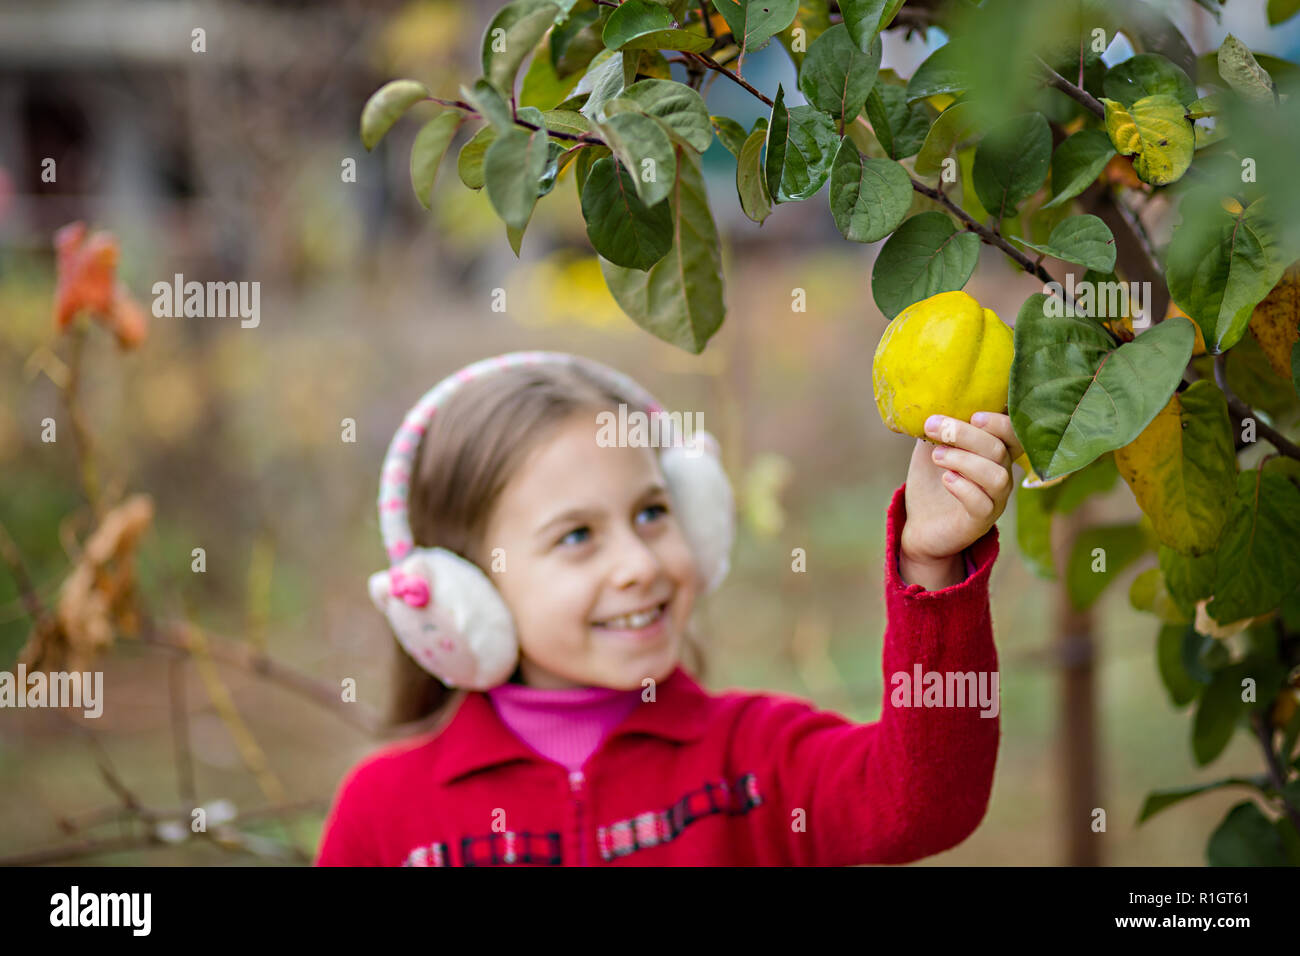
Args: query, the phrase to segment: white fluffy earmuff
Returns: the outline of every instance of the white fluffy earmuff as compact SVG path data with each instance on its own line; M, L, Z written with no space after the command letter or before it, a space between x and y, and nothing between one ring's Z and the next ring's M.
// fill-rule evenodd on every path
M566 353L516 352L481 360L451 375L428 391L406 416L390 444L381 473L379 508L381 530L391 566L369 577L369 592L374 605L385 615L402 647L419 665L450 687L484 691L507 681L517 665L519 649L511 613L490 579L473 563L445 549L414 547L407 516L407 500L416 449L435 412L462 383L495 370L542 363L575 364L656 412L662 406L633 380L604 365ZM702 430L669 442L660 454L660 462L679 521L697 562L701 593L716 591L727 575L735 530L734 501L731 486L721 465L718 441Z

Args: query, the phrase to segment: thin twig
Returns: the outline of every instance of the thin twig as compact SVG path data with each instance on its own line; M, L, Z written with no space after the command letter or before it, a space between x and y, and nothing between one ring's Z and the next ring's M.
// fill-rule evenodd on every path
M726 76L770 107L774 106L774 101L759 91L735 72L728 70L709 55L684 51L686 55L711 70L716 71Z
M549 136L559 139L568 140L595 145L606 145L604 141L596 137L574 134L558 130L550 130L543 126L539 126L524 120L513 117L517 125L535 131L545 131ZM472 106L459 100L451 100L430 96L425 99L447 106L463 110L482 119L487 119Z
M72 331L71 357L68 363L69 373L67 386L64 390L64 397L70 417L83 487L97 524L103 517L104 507L98 485L98 479L93 442L79 402L83 348L87 335L87 322L83 319L77 321Z
M1300 811L1287 800L1284 775L1272 745L1272 727L1263 713L1256 712L1252 716L1257 738L1264 752L1270 778L1281 799L1284 811L1295 827L1300 833Z
M914 190L938 202L962 220L968 230L976 233L987 243L997 247L1006 253L1027 272L1041 279L1047 284L1055 281L1045 268L1034 262L1013 246L1001 235L978 222L959 206L954 203L944 194L938 190L912 178L912 186Z
M1047 84L1071 97L1097 116L1101 118L1105 118L1105 108L1102 103L1085 90L1066 79L1058 73L1040 57L1034 57L1045 74Z
M1253 408L1238 398L1229 386L1226 375L1226 353L1220 353L1214 356L1214 373L1216 382L1226 398L1229 406L1240 418L1249 418L1254 419L1258 433L1273 445L1280 453L1300 461L1300 448L1259 418Z

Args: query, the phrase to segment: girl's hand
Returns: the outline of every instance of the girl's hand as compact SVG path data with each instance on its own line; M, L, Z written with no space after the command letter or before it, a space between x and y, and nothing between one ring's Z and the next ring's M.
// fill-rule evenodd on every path
M926 421L928 440L918 439L912 455L905 487L906 520L901 537L900 562L905 580L927 585L924 578L950 579L960 553L984 535L1003 512L1013 488L1012 463L1024 453L1006 414L978 411L969 423L937 414ZM947 583L955 583L965 578L963 570Z

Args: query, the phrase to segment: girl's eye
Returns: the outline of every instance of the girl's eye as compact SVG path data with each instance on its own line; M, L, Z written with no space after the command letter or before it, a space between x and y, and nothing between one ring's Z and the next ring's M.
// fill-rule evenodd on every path
M586 526L581 526L569 532L557 541L557 545L564 545L569 542L573 535L584 534L589 534L589 528ZM575 540L570 543L577 544L582 543L582 540Z
M655 516L658 517L668 513L667 507L661 504L655 504L648 506L642 510L641 514L645 514L647 512L652 512L657 510L660 514Z

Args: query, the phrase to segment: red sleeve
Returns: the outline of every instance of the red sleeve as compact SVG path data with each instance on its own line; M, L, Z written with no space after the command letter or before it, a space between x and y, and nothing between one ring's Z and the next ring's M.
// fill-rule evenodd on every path
M888 511L885 592L888 621L883 644L882 717L877 723L857 724L793 698L757 697L737 726L737 742L769 769L769 785L782 812L772 815L773 839L786 842L791 863L834 865L905 863L951 848L971 834L984 816L990 795L999 737L997 666L988 596L989 574L999 550L996 526L969 548L976 569L966 580L935 592L901 582L898 573L899 540L905 516L904 486L894 492ZM912 681L918 663L922 672L982 674L992 701L984 708L976 698L963 707L905 706L893 700L904 692L895 674Z
M373 760L368 758L352 769L341 782L323 828L323 833L315 866L382 866L371 822L376 819L379 809L371 798L371 779L374 773Z

